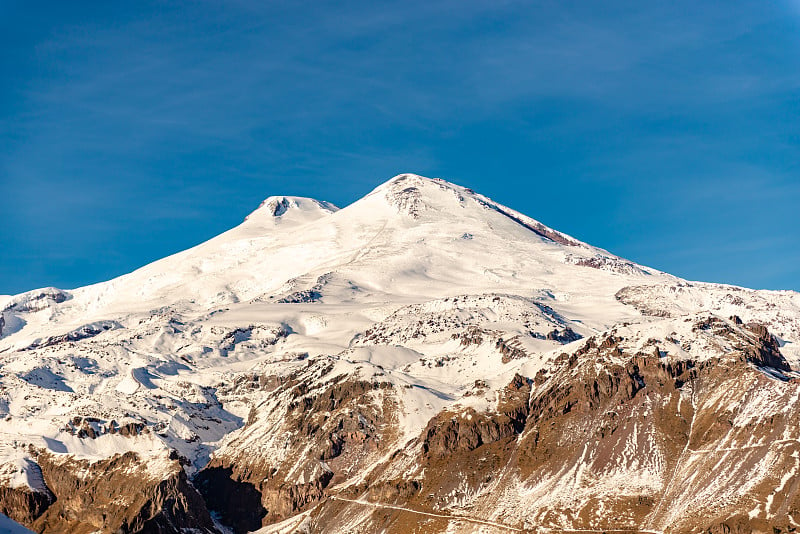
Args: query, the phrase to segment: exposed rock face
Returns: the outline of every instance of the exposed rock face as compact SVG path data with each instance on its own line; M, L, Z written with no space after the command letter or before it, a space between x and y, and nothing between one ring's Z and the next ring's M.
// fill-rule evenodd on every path
M278 217L282 215L290 208L290 204L288 199L284 198L280 198L271 200L265 204L263 202L259 207L267 210L273 216Z
M45 511L54 501L55 497L49 490L45 491L35 491L26 487L9 488L11 487L0 487L0 512L22 524L31 525L36 519L42 515Z
M47 288L22 294L16 297L0 311L7 312L15 312L19 313L39 311L56 304L62 303L66 301L70 298L70 294L57 288Z
M7 515L41 533L81 533L104 532L137 533L175 533L180 528L191 529L195 532L213 534L217 533L202 499L190 483L178 461L162 458L142 460L134 453L127 453L96 462L57 457L47 453L40 453L36 458L48 491L43 493L3 488L0 492L0 507Z
M118 434L125 437L132 437L150 433L150 430L144 422L136 421L131 421L119 423L115 420L107 421L92 417L74 416L63 429L66 432L79 438L95 439L106 434Z
M791 369L789 365L780 353L779 346L774 336L770 334L766 326L759 324L751 324L747 327L756 335L756 341L753 346L745 348L747 360L759 366L773 368L782 371L790 371Z
M382 321L375 324L354 340L354 345L361 346L437 341L448 335L450 339L458 340L462 347L486 344L493 347L502 355L503 363L531 357L530 352L525 348L524 341L531 339L553 341L553 345L567 343L581 338L563 317L547 306L529 299L503 294L484 294L480 295L461 295L427 302L421 305L413 305L401 308ZM481 326L489 320L518 323L524 330L523 334L505 335L500 331L488 329Z
M79 328L65 334L56 336L52 336L42 340L33 343L21 350L31 350L50 346L62 343L74 342L93 337L103 332L120 327L121 326L113 321L102 321L94 324L85 325Z
M346 493L354 500L363 490L370 501L421 512L446 509L469 510L469 516L493 519L516 529L567 528L611 531L653 529L674 532L749 532L773 527L788 533L800 505L800 487L780 481L799 468L800 442L777 437L799 435L799 420L782 414L784 407L800 390L796 383L777 380L753 368L753 355L770 354L777 370L786 364L764 331L754 327L754 335L722 320L713 327L725 332L738 348L727 356L701 361L665 358L658 352L629 354L620 335L588 340L571 354L565 353L532 380L518 375L499 393L494 409L482 413L471 408L441 412L428 423L415 445L399 450L361 485ZM401 532L409 526L409 511L366 514L363 504L326 500L312 513L311 528L330 533L344 528L363 533L379 527L389 532ZM769 502L765 516L730 515L747 503ZM778 398L771 415L760 416L765 398ZM453 524L432 522L426 532L441 532ZM717 506L711 510L704 504L710 491ZM738 405L736 413L724 407Z
M375 461L394 440L395 430L390 409L394 403L391 384L376 381L350 380L334 377L315 386L307 378L312 375L324 376L332 370L328 363L318 361L286 378L259 377L259 382L272 385L265 403L254 409L240 437L218 453L196 477L195 482L211 510L218 513L224 524L238 533L258 529L262 525L285 519L308 509L327 497L326 489L330 484L344 481L356 474L359 468ZM280 449L253 451L246 444L252 440L263 440L269 432L269 441L280 445Z
M495 346L502 355L502 362L507 363L513 360L525 358L529 356L528 354L520 344L518 338L513 338L507 341L499 338L495 344Z
M581 335L575 332L571 328L567 327L560 331L555 329L547 334L546 339L553 340L563 344L570 343L577 340L581 339Z
M565 262L569 264L598 269L619 273L645 275L649 274L648 272L632 262L613 257L599 254L591 257L582 257L571 255L566 255Z
M284 297L278 299L277 303L292 303L315 302L319 302L322 297L322 291L326 285L331 281L331 273L327 273L318 277L315 284L307 289L295 291Z
M407 174L398 176L384 186L386 190L384 194L388 202L397 209L399 213L403 213L415 218L419 218L420 214L427 209L420 187L420 180L414 175Z
M496 204L488 202L483 202L484 207L494 210L535 233L541 237L559 244L570 246L577 246L581 245L577 241L538 222L510 211Z
M461 413L442 412L430 421L423 433L422 442L422 453L428 460L440 460L451 457L455 454L470 452L484 445L490 444L521 433L525 426L528 413L528 398L531 388L528 380L517 374L513 380L502 392L496 413L479 413L472 409L468 409Z

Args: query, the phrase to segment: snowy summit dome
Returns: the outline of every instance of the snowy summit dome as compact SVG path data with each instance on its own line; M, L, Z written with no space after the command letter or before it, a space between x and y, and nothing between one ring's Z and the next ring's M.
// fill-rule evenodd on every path
M262 201L258 208L245 218L245 221L256 220L260 221L281 218L289 214L291 218L295 218L309 220L313 219L336 212L339 208L331 203L310 198L291 196L271 196Z

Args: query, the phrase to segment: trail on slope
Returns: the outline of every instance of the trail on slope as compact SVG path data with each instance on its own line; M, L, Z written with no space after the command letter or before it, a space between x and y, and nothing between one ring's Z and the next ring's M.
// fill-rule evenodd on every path
M527 532L526 530L495 522L480 519L457 515L440 514L420 511L399 506L381 503L377 503L361 500L349 499L335 496L331 496L330 499L368 506L376 508L380 508L391 509L425 516L445 519L450 520L457 520L484 525L516 532Z
M378 508L391 509L425 516L445 519L455 521L461 521L488 526L515 532L531 532L531 530L541 530L547 532L557 532L575 534L591 534L602 533L611 531L620 533L624 532L652 534L664 534L660 530L638 529L581 529L557 528L537 526L533 526L529 529L523 529L515 527L502 523L459 515L451 515L426 512L389 504L372 502L356 499L349 499L330 495L330 499Z

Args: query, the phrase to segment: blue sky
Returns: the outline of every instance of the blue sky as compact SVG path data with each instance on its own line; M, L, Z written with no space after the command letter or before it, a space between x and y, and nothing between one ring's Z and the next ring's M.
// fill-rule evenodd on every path
M239 223L265 197L276 193L310 196L346 205L398 172L441 177L474 189L562 231L636 261L692 279L727 282L756 288L800 288L800 0L705 2L434 1L376 2L22 2L0 0L0 294L51 285L68 288L107 279L205 240Z

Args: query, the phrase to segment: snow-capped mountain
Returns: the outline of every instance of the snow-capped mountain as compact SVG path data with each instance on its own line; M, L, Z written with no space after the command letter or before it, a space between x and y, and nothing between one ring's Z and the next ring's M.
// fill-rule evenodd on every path
M50 287L0 299L0 511L38 532L343 532L671 531L790 530L800 525L800 405L800 294L689 282L626 260L570 237L470 190L444 181L407 174L395 177L346 208L301 197L269 197L237 227L195 247L108 282L68 291Z

